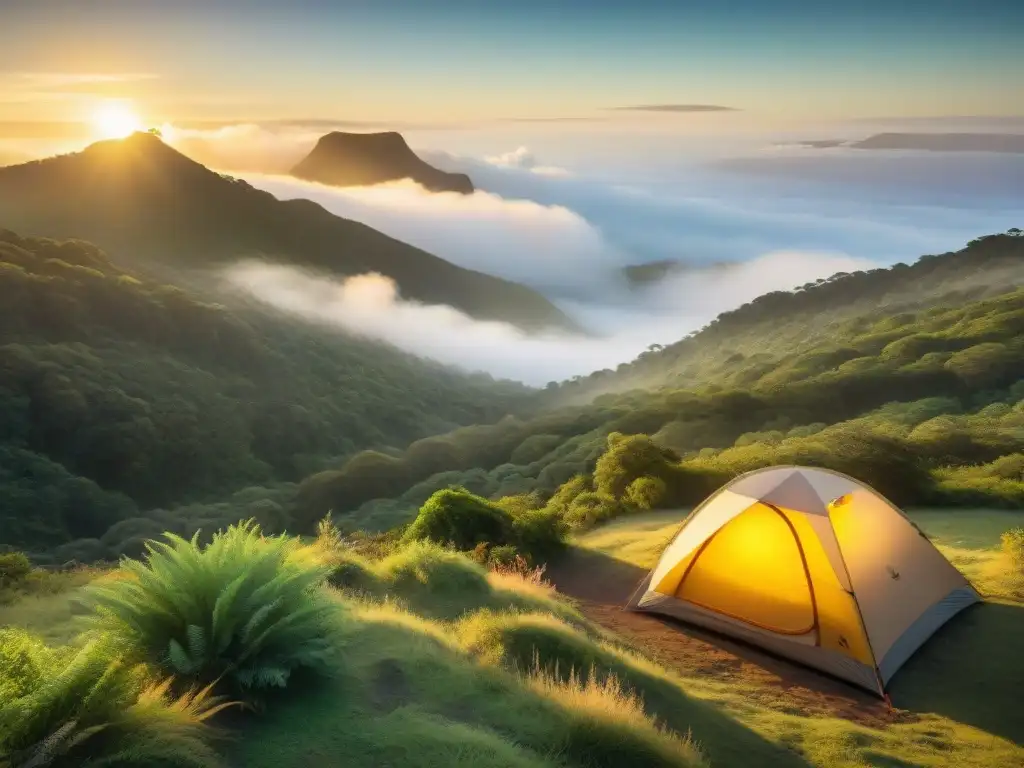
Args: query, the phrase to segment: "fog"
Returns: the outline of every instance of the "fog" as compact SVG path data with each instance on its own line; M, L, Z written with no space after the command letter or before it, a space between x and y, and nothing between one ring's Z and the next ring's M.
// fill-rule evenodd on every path
M241 177L283 199L310 198L339 216L357 220L459 265L522 283L538 290L593 333L595 337L529 336L510 326L476 321L449 307L425 306L404 300L387 277L363 274L347 281L258 262L240 262L223 275L232 285L295 316L380 340L441 361L537 384L583 374L630 360L649 345L672 343L719 314L772 290L786 290L838 272L913 261L921 255L958 249L973 237L1024 225L1024 155L879 151L801 146L806 141L855 141L883 131L1024 133L1024 118L953 117L856 120L765 126L752 114L705 115L608 113L569 120L516 118L475 124L381 124L325 119L161 126L165 141L206 166ZM469 173L478 191L469 196L431 193L408 181L363 188L336 188L300 181L285 174L330 130L400 130L420 157L441 169ZM12 125L0 126L0 165L81 149L91 141L65 127L25 138ZM683 267L652 287L629 286L622 271L626 265L674 261Z
M476 321L449 307L427 306L404 300L387 277L365 274L346 281L271 264L244 261L226 272L226 279L261 300L302 318L384 341L416 354L537 385L628 362L652 343L670 344L718 315L771 290L786 290L838 272L913 261L920 255L957 249L974 237L1020 225L1024 193L1012 173L1022 158L968 155L922 158L920 153L882 153L779 147L776 136L746 137L742 146L687 140L685 150L671 151L672 136L655 135L635 154L611 133L603 145L591 135L571 152L550 137L536 148L524 140L497 147L478 132L419 130L409 141L422 158L443 169L468 173L478 189L475 194L431 193L408 181L363 188L336 188L297 180L279 173L316 142L312 130L293 128L287 141L276 143L270 132L258 127L259 152L239 140L236 156L274 158L254 165L272 173L233 172L282 199L309 198L337 215L357 220L457 264L523 283L541 292L595 334L591 339L552 334L531 337L508 325ZM665 260L685 266L656 285L640 288L627 284L622 267ZM661 149L664 162L649 162L652 147ZM193 141L218 141L196 134Z
M539 386L553 380L562 380L628 362L653 343L669 344L726 310L750 300L768 290L792 287L792 281L805 282L814 276L858 269L869 265L849 257L780 252L742 263L727 271L697 272L673 277L628 298L613 294L606 303L598 296L576 302L562 302L562 307L596 333L588 337L557 333L529 335L508 324L476 320L452 308L403 300L391 279L375 273L340 279L279 264L243 260L224 271L226 282L277 309L305 320L388 343L403 350L471 370L477 370Z

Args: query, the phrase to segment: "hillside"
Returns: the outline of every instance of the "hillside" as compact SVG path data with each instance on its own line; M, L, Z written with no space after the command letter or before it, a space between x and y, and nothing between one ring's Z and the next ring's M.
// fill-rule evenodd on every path
M196 520L258 512L270 529L288 525L288 515L279 503L283 486L362 448L387 448L465 424L494 421L523 407L532 391L517 384L466 375L374 343L310 327L252 308L208 304L189 293L125 271L91 243L24 238L0 229L0 544L48 551L72 539L99 539L117 522L139 516L139 510L207 502L222 503L219 507L192 506L186 513ZM127 526L133 539L167 523ZM95 544L77 556L117 554Z
M556 403L585 402L602 393L663 386L696 385L712 381L728 369L745 370L748 377L774 366L776 361L819 345L833 337L841 338L883 315L899 316L936 305L955 306L1024 285L1024 238L1018 229L978 238L959 251L923 256L911 263L853 273L841 273L785 291L769 292L734 310L723 312L705 327L672 344L641 354L635 361L548 387L551 400Z
M445 172L430 165L417 156L398 132L389 132L362 134L356 133L332 132L320 138L312 151L292 169L291 173L298 178L336 186L364 186L409 178L432 192L452 192L470 195L475 189L467 174Z
M124 264L139 268L154 264L179 270L212 267L240 258L263 257L340 276L377 272L395 279L402 297L430 304L447 304L480 319L501 320L532 330L548 327L575 329L574 323L544 297L525 286L462 268L356 222L338 217L308 200L282 201L241 181L215 173L168 147L156 135L137 133L127 139L98 142L81 152L0 169L0 220L15 231L59 238L77 238L94 242Z
M1024 502L1018 458L1024 448L1020 404L1024 374L1024 290L1012 287L1020 268L1020 237L1008 235L982 239L957 255L922 260L921 265L843 277L789 294L773 294L723 316L692 338L634 363L656 387L610 392L573 406L560 403L560 390L584 385L568 383L547 394L549 410L533 418L465 428L417 442L401 456L357 455L338 468L309 477L301 486L298 519L313 520L332 508L343 526L384 530L410 519L434 491L455 484L490 498L539 492L543 499L576 475L590 475L602 455L614 453L607 441L612 433L649 435L675 455L663 479L677 492L676 503L694 503L732 474L772 463L809 463L845 471L871 482L901 503L981 503L1010 506ZM621 498L623 489L594 488L588 482L572 491ZM879 310L887 298L901 301L901 312ZM626 374L607 374L590 379L613 379ZM915 268L916 281L902 277ZM881 289L892 278L891 292Z

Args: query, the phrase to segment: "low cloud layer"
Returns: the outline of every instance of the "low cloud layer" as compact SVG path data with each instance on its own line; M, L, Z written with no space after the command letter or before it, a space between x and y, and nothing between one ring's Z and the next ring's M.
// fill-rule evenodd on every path
M508 199L483 190L467 196L453 193L432 193L409 181L359 188L337 188L281 176L244 175L244 180L283 199L306 198L343 217L359 221L460 265L526 284L552 296L581 298L606 294L621 282L617 271L629 259L603 238L601 232L583 217L563 206L545 205L526 199Z
M386 277L361 276L345 282L278 266L246 263L229 272L231 282L267 303L310 320L389 342L404 350L468 368L538 384L584 374L631 360L651 343L670 344L720 314L771 290L786 290L841 271L855 271L957 248L973 237L1014 226L1014 209L949 204L918 190L915 204L887 199L857 185L810 186L752 175L729 175L692 162L680 172L610 179L600 165L569 168L559 176L536 173L549 165L526 146L474 158L418 149L419 154L437 167L470 173L478 189L472 196L431 193L409 181L364 188L333 188L282 176L244 175L245 180L282 198L309 198L337 215L357 220L462 266L514 280L539 290L595 334L594 339L556 335L529 336L508 325L474 320L449 307L432 307L405 301ZM622 267L668 259L687 266L651 287L629 288ZM727 269L707 268L725 261Z
M537 386L610 367L634 358L652 343L670 344L724 311L743 303L768 290L792 287L791 281L805 282L821 275L861 268L866 264L848 258L796 253L774 253L728 270L677 275L626 300L566 302L562 305L596 333L591 338L557 333L529 335L506 323L476 320L452 308L403 300L392 280L379 274L365 274L341 280L283 265L252 261L238 262L223 273L231 286L281 311L347 333L383 341L408 352L470 370L481 370Z

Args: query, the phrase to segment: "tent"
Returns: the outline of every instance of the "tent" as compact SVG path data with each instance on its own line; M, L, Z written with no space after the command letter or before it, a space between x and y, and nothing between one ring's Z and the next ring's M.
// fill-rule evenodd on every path
M940 627L961 610L981 599L978 593L899 509L863 483L829 470L791 466L766 468L739 476L713 494L690 514L628 603L629 609L666 615L740 639L885 696L885 686L907 659Z

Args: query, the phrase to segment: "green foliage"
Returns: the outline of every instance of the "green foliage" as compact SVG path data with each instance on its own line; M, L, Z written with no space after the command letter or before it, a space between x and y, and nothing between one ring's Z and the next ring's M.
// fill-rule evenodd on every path
M240 690L286 686L293 671L300 668L326 669L331 652L330 604L317 588L326 581L332 569L322 547L302 544L292 537L263 537L257 526L248 521L216 534L206 547L167 533L167 543L147 543L148 561L123 560L120 567L124 577L89 588L98 608L98 625L138 658L160 665L167 673L206 685L225 677Z
M219 501L239 488L295 482L363 449L403 444L464 424L494 421L524 405L530 391L519 385L461 373L376 343L293 322L249 305L212 305L199 290L172 288L124 271L88 242L25 238L0 229L0 545L43 551L77 538L100 539L110 526L155 507L165 509ZM309 529L330 507L298 522ZM447 466L451 458L439 450L427 451ZM377 491L367 467L366 489Z
M27 556L22 552L10 552L8 553L0 553L0 587L4 587L22 580L31 572L32 566Z
M1018 527L1009 530L1002 534L1001 538L1001 542L1003 550L1011 560L1015 566L1024 571L1024 527Z
M564 518L566 522L572 529L585 530L615 517L624 511L623 505L610 494L590 491L585 491L574 498L564 513Z
M125 662L107 638L93 639L78 649L52 649L24 633L13 630L0 630L0 660L16 662L4 668L12 673L3 686L4 697L0 700L0 764L14 768L71 768L75 766L109 766L172 765L187 768L211 768L221 763L210 745L212 734L205 721L231 704L210 695L209 689L187 692L176 697L170 694L170 680L154 683L146 667Z
M646 435L623 436L613 432L608 438L608 449L597 462L594 472L594 485L597 492L616 498L621 498L633 481L645 476L662 479L670 474L670 463L679 459L678 455L657 445Z
M536 496L531 495L503 498L493 503L462 488L438 491L424 504L416 518L404 533L403 542L429 540L464 551L472 551L483 544L490 545L492 555L496 549L524 555L531 563L548 558L562 550L569 527L560 511L544 506Z
M565 540L569 527L562 514L556 509L546 508L526 510L515 516L513 522L513 538L516 547L532 561L536 562L558 554L564 547Z
M508 512L463 488L454 488L437 492L424 504L416 518L405 532L405 541L430 540L442 544L449 544L460 550L469 550L482 542L500 544L508 542L512 536L512 517Z
M626 502L642 510L650 510L658 507L667 496L667 484L659 478L645 476L635 479L626 489L624 496Z

